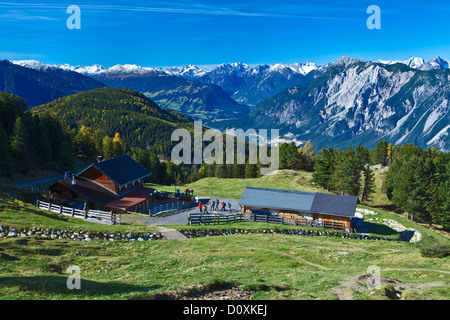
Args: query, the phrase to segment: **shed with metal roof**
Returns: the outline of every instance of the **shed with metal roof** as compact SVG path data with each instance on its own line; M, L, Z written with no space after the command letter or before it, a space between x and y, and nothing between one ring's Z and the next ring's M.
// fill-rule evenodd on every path
M324 221L344 223L346 231L351 229L351 221L355 214L358 197L352 196L330 194L278 189L253 187L246 187L238 203L241 207L242 213L248 213L254 210L261 210L268 211L280 216L293 214L303 218L319 221Z

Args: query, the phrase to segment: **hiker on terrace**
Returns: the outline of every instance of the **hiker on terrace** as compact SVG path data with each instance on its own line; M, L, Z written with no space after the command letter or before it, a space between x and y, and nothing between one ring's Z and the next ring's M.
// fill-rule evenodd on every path
M203 205L202 202L199 201L198 208L199 206L200 213L202 213L202 209Z
M222 206L221 211L226 211L225 206L226 206L225 202L222 202Z

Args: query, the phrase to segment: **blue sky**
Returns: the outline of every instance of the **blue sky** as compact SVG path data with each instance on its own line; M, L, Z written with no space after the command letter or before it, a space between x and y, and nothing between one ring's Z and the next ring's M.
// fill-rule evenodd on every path
M436 0L419 1L415 0L341 0L271 1L267 0L249 1L242 0L214 1L199 0L145 1L78 1L66 2L42 0L9 2L0 0L0 59L20 60L33 59L52 64L92 65L99 64L106 66L129 63L145 66L178 66L190 64L203 65L242 61L249 64L303 62L308 61L324 64L345 55L366 60L404 60L414 56L420 56L427 60L439 56L450 60L450 5ZM65 12L69 5L78 5L81 9L81 30L69 30L65 24L70 15ZM369 30L366 26L366 21L370 15L365 12L370 4L381 8L381 30Z

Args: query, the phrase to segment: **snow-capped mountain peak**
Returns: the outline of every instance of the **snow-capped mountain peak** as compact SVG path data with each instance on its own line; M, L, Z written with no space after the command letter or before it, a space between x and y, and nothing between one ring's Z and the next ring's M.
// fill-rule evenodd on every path
M411 58L403 62L405 64L412 68L418 69L424 65L425 64L425 60L423 58L415 57L411 57Z
M314 63L307 62L305 63L295 63L288 66L295 72L305 75L314 70L319 70L319 67Z
M385 64L390 64L401 63L406 65L414 69L421 70L430 70L445 69L449 68L449 62L446 60L438 56L428 61L427 61L422 58L416 57L411 57L410 59L401 61L402 60L386 60L388 61L378 60L377 62Z
M58 65L57 67L67 71L72 71L80 73L86 75L94 75L99 73L107 69L104 66L97 64L90 66L84 66L80 65L75 67L68 64L64 64L62 65Z
M161 70L170 75L184 77L190 79L198 78L204 76L207 72L207 71L194 65L190 64L184 67L169 67L161 68L163 69Z
M53 67L53 66L45 64L39 61L33 60L13 60L15 61L10 61L14 64L24 67L37 70L39 71L43 71Z

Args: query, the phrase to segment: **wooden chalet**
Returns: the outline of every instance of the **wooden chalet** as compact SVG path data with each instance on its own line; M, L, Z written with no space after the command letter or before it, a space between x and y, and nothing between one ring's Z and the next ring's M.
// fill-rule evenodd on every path
M59 202L78 203L82 203L87 209L95 209L118 212L122 213L127 212L148 212L149 207L154 200L152 194L155 189L144 187L143 180L150 176L150 172L126 154L118 157L94 163L77 174L58 181L48 188L50 198Z
M354 196L347 196L331 194L307 192L266 188L246 187L238 203L241 208L243 214L250 213L254 210L269 212L277 216L297 216L312 221L322 221L332 223L336 222L343 224L346 231L350 231L353 226L352 224L355 213L358 198Z

